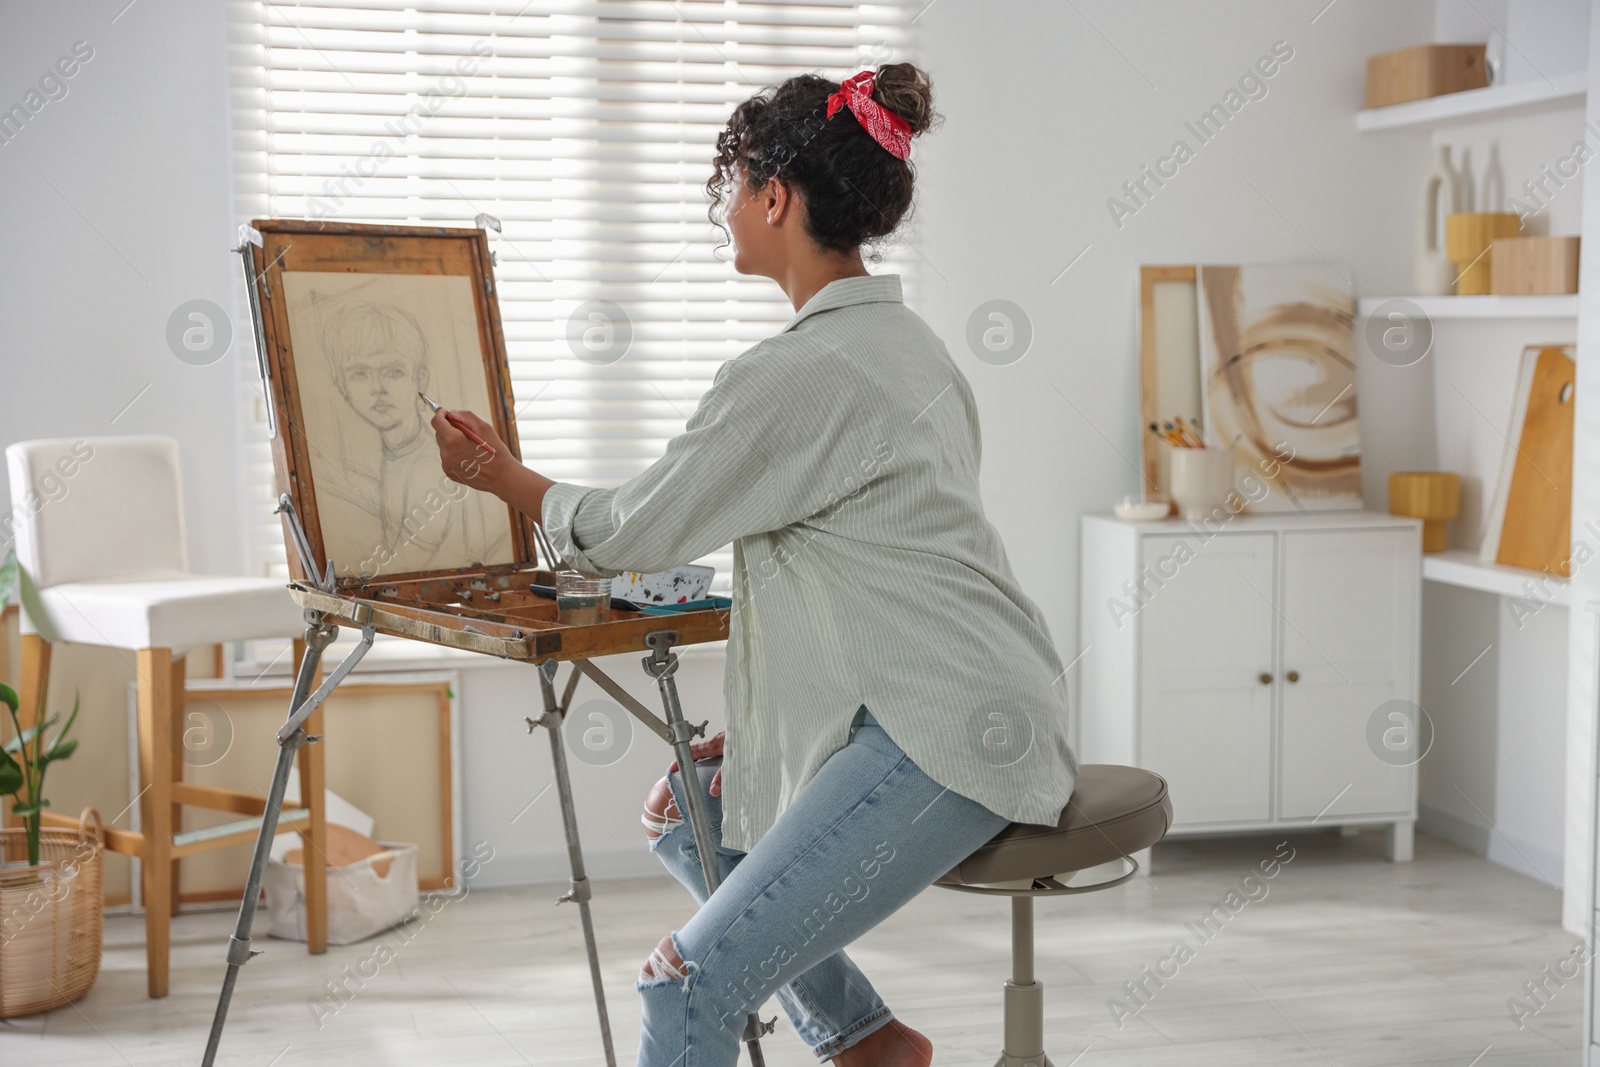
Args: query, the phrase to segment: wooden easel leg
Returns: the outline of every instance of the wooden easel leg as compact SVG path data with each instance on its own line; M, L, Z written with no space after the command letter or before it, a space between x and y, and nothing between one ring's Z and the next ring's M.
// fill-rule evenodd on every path
M324 742L318 741L301 746L297 754L301 805L310 810L308 824L299 831L303 841L303 869L306 901L307 947L310 954L325 954L327 947L327 877ZM302 729L311 737L320 737L323 732L323 709L319 708L306 721ZM305 641L296 638L293 653L297 672L303 662L306 650ZM313 680L313 688L320 683L322 673L318 669Z
M174 783L183 781L185 770L185 748L184 744L186 701L187 656L171 658L171 687L172 701L171 724L171 779ZM175 858L171 861L169 915L179 915L181 891L181 859ZM183 804L175 802L170 805L172 832L181 834L183 826Z
M22 634L20 640L21 657L18 696L19 700L18 717L21 727L25 730L35 725L44 698L47 694L52 647L48 641L39 634ZM5 804L4 809L4 826L20 825L20 820L11 815L11 804Z
M147 948L147 987L150 998L164 997L168 992L172 842L172 808L171 804L173 679L171 650L163 648L150 648L137 651L138 729L141 823L144 845L141 865Z

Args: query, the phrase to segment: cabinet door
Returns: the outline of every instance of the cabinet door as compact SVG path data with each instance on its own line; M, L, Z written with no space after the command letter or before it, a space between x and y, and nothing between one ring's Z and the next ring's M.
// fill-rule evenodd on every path
M1204 542L1197 538L1154 536L1143 539L1141 555L1139 764L1164 776L1170 784L1176 826L1267 820L1270 816L1273 686L1259 679L1273 671L1274 597L1273 533L1221 533Z
M1281 716L1281 816L1287 818L1410 813L1414 803L1415 762L1407 753L1401 766L1381 751L1383 731L1395 725L1384 706L1392 701L1415 701L1416 689L1420 565L1416 532L1399 529L1289 532L1284 533Z

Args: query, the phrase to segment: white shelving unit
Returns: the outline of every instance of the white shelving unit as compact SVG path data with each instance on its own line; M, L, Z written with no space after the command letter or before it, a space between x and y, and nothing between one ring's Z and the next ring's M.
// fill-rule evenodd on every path
M1450 549L1436 553L1426 553L1423 557L1422 575L1424 580L1478 590L1521 599L1532 599L1565 607L1570 605L1570 588L1567 580L1515 567L1482 562L1474 551ZM1534 583L1531 597L1528 582Z
M1581 106L1585 97L1587 77L1586 72L1572 72L1541 79L1471 90L1380 108L1358 111L1356 118L1357 129L1363 132L1404 129L1425 129L1463 121L1471 121L1567 106Z
M1576 294L1565 295L1499 296L1493 295L1471 296L1381 296L1360 298L1357 303L1357 316L1363 318L1369 317L1377 308L1392 300L1402 300L1411 303L1432 319L1499 319L1576 318L1578 311L1578 298Z
M1513 869L1539 870L1527 856L1550 851L1548 826L1567 826L1563 921L1570 931L1598 915L1587 898L1596 868L1593 855L1586 856L1587 876L1580 876L1571 859L1573 829L1591 827L1590 795L1567 781L1567 799L1559 807L1544 784L1572 773L1569 759L1567 629L1577 598L1572 583L1545 573L1483 562L1464 538L1462 547L1421 557L1421 576L1432 595L1421 619L1426 639L1419 698L1437 722L1451 722L1460 733L1454 748L1432 752L1421 785L1418 814L1428 828ZM1593 145L1592 129L1585 125L1590 73L1574 69L1588 53L1591 70L1600 76L1600 58L1577 25L1580 6L1600 19L1600 1L1557 5L1515 0L1501 11L1517 50L1510 66L1531 71L1523 80L1356 113L1355 130L1364 138L1386 133L1407 138L1420 165L1426 154L1448 143L1454 167L1470 151L1477 175L1493 151L1503 171L1504 196L1569 156L1579 138ZM1357 300L1358 334L1388 315L1387 301L1404 301L1434 325L1435 348L1426 367L1414 373L1431 375L1433 454L1426 460L1434 469L1453 470L1488 494L1496 485L1507 429L1504 423L1519 353L1530 342L1570 342L1577 336L1581 303L1576 295L1504 296L1418 296L1392 290ZM1541 196L1532 234L1575 233L1593 214L1583 181L1568 181L1557 196ZM1437 0L1435 34L1440 41L1483 40L1485 12L1467 4ZM1447 785L1477 772L1491 776L1496 807L1462 815L1460 793ZM1418 206L1422 186L1400 184L1390 205ZM1460 828L1463 820L1485 836L1486 845ZM1481 659L1490 665L1463 677L1462 669ZM1471 539L1481 534L1481 517L1468 525ZM1589 1062L1600 1067L1599 1041Z

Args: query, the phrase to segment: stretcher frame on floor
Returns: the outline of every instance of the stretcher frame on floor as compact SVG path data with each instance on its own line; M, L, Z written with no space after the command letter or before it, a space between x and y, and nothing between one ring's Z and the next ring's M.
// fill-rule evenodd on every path
M728 635L728 612L716 608L659 616L609 606L602 622L562 623L557 605L528 588L555 582L547 560L542 564L525 522L514 529L518 558L508 565L354 579L337 577L334 562L320 553L320 531L300 514L310 496L310 470L280 427L292 425L289 389L287 319L264 308L281 289L281 273L293 242L325 236L357 238L369 256L381 257L383 240L430 238L466 240L486 343L485 355L505 386L495 421L505 442L519 457L486 232L499 224L483 215L474 230L311 223L294 220L259 221L241 228L239 244L269 414L279 486L280 502L292 577L288 590L305 615L304 654L298 666L287 716L276 735L279 753L234 932L228 940L225 972L202 1064L214 1064L241 967L257 954L250 939L261 886L297 750L321 739L306 732L306 723L365 656L379 633L529 664L535 668L542 700L539 715L525 717L527 731L546 728L571 869L569 890L556 900L578 904L606 1065L616 1066L590 904L592 890L587 879L561 729L579 681L586 676L671 748L680 767L693 766L692 742L707 726L686 721L676 688L677 646L723 640ZM665 717L659 716L591 662L596 657L642 651L644 670L657 684ZM721 880L703 793L684 789L687 812L706 884L713 891ZM360 641L323 680L321 657L343 626L359 629ZM750 1013L743 1036L753 1067L765 1065L759 1038L774 1026ZM556 681L561 662L573 664L559 693Z

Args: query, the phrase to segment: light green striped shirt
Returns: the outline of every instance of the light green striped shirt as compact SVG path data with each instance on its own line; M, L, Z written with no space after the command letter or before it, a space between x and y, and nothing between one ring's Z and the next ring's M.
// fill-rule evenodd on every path
M940 338L904 303L898 274L836 279L817 292L778 333L724 364L681 434L646 472L611 490L559 482L545 496L542 519L558 550L580 568L602 574L666 569L734 543L733 603L725 682L727 729L723 769L724 843L747 852L830 756L845 745L851 717L863 703L894 742L933 780L1017 822L1054 824L1074 788L1078 767L1068 743L1065 673L1042 615L1017 584L996 529L984 518L979 489L980 432L974 396Z

